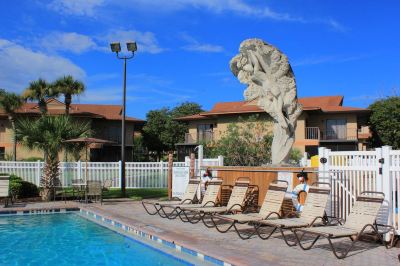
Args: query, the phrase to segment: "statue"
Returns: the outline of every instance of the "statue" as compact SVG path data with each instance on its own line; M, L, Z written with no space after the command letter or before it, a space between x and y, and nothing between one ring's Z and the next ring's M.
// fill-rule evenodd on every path
M297 98L295 77L288 60L287 56L276 48L259 39L248 39L240 43L239 54L232 58L230 62L230 67L232 72L238 79L242 83L248 86L244 93L245 100L257 105L268 113L273 119L274 123L273 134L274 134L271 151L272 155L272 164L277 165L288 164L289 153L294 142L295 132L297 120L302 111L302 106L298 103Z

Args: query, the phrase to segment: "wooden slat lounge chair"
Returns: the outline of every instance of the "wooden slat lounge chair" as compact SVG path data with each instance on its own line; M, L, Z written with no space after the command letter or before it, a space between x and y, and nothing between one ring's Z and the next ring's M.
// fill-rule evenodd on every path
M206 224L203 218L207 215L212 215L217 213L226 214L235 212L243 210L245 201L249 186L250 181L246 180L236 180L235 185L232 191L231 195L227 204L227 206L214 207L190 208L192 207L179 208L182 210L181 214L185 215L186 220L182 219L183 222L187 221L191 223L198 223L201 219L207 227L213 227ZM188 213L193 214L191 217L187 216Z
M259 212L255 213L244 213L225 215L216 215L211 217L212 221L219 232L224 233L233 227L240 238L245 239L249 239L252 235L243 236L235 224L245 224L251 221L267 219L271 217L277 218L281 218L280 212L282 205L288 186L288 182L283 180L277 180L270 184L265 196L264 200ZM224 229L221 228L215 220L224 220L228 222L228 225L226 224L223 225Z
M163 208L168 205L184 204L188 204L195 203L196 195L199 187L200 181L201 180L197 180L191 179L193 180L189 180L189 182L185 192L181 200L163 201L154 202L150 201L142 201L142 204L144 208L148 214L153 215L159 214L160 216L165 218L167 216L163 213ZM148 206L147 208L146 205L154 207L154 211L150 211Z
M159 204L163 207L168 208L172 208L173 210L169 213L164 212L167 218L172 219L176 219L182 211L181 207L182 208L188 207L191 208L198 208L210 206L211 207L216 206L220 189L221 191L222 180L218 179L214 179L210 181L209 180L208 185L201 203L193 204L172 204L174 205L167 204L169 205ZM181 219L185 219L182 216Z
M10 176L0 176L0 198L4 198L4 207L6 207L8 206L8 202L10 199L9 188Z
M296 242L290 244L287 238L288 237L284 234L284 230L292 231L292 229L312 226L315 222L320 221L325 222L324 219L325 210L329 197L330 193L330 184L319 182L315 182L309 189L304 205L303 210L300 215L300 218L291 218L262 220L254 221L255 232L261 239L265 240L269 238L278 228L285 242L288 246L292 246L296 245ZM259 231L265 226L274 228L270 233L265 236ZM329 186L329 187L321 187L313 186L317 184L321 184Z
M384 193L380 192L375 192L367 191L361 193L358 197L345 223L339 220L338 219L339 225L333 226L313 227L293 230L298 243L303 250L310 250L321 236L327 238L333 253L339 259L345 258L356 242L365 234L375 234L379 239L387 248L393 246L393 241L395 234L395 229L393 226L376 224L376 219L380 208L384 199ZM350 238L352 242L350 246L345 249L342 252L338 252L337 248L332 244L332 239L343 238L347 237ZM301 241L303 236L308 234L316 236L314 240L307 246L303 245ZM386 243L381 235L390 232L394 235L389 245ZM378 227L379 226L388 228L380 232L379 232ZM302 231L301 235L297 234Z

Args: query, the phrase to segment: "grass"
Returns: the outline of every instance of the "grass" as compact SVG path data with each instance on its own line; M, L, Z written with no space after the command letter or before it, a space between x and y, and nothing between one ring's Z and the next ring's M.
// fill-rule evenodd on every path
M126 193L128 198L136 200L139 200L151 198L163 198L168 196L168 193L167 188L144 188L138 189L140 188L136 189L126 189ZM103 198L105 199L109 199L122 198L122 194L120 189L110 189L110 190L103 192Z
M127 188L126 191L126 197L135 200L139 201L143 199L156 198L161 200L165 200L168 196L168 192L167 188L141 188L131 189ZM122 194L120 189L119 189L113 188L115 189L110 189L107 191L103 191L103 199L115 199L122 198ZM66 197L68 198L72 197L72 188L65 188L63 193L66 193Z

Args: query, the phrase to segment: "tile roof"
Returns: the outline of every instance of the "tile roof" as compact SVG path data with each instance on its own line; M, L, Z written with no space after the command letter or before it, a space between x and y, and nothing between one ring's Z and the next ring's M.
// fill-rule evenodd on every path
M317 97L310 97L298 98L299 102L303 107L303 111L310 111L315 110L325 112L368 112L369 110L364 108L348 107L342 106L343 102L343 96L321 96ZM256 113L265 112L253 102L239 101L237 102L219 102L215 104L211 110L207 112L203 112L199 114L188 116L178 118L177 120L181 120L185 121L190 120L206 119L210 116L228 114Z
M89 104L71 104L70 109L70 115L72 116L83 117L100 118L108 120L122 120L122 107L119 105L111 105ZM53 115L64 114L65 110L65 106L63 102L59 101L56 99L47 99L48 109L48 114ZM33 115L39 115L40 111L37 103L25 103L16 113L20 114ZM146 121L137 118L131 117L126 117L126 121L139 122L144 122ZM1 109L0 115L6 115Z

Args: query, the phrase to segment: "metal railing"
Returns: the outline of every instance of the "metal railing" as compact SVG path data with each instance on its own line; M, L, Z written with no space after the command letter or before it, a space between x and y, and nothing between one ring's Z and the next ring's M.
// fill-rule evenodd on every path
M320 129L317 127L306 127L305 130L305 139L312 139L319 140L320 138Z
M209 130L205 130L207 131L200 131L196 134L186 133L185 136L185 144L193 144L204 143L210 142L214 140L214 135L213 131Z

